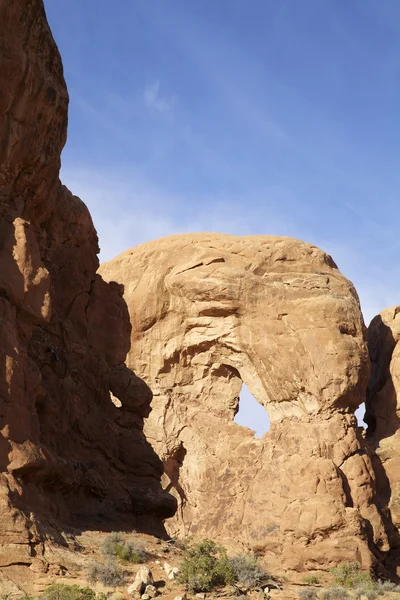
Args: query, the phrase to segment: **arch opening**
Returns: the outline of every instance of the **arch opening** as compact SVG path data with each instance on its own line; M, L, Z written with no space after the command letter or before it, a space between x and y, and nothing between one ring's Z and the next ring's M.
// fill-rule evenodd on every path
M243 382L239 398L238 409L234 419L235 423L241 426L249 428L255 432L254 437L256 438L260 438L270 430L270 420L267 412L264 406L259 403L250 392L245 384Z
M367 429L367 424L364 419L365 419L366 409L365 403L363 403L355 410L354 414L356 417L358 424L358 426L364 428L362 429Z

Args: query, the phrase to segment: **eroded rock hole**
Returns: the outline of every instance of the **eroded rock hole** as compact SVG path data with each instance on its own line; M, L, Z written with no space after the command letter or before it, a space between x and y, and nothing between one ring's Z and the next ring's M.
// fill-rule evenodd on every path
M367 428L367 424L364 419L365 417L366 410L365 403L362 403L356 410L354 414L355 414L359 426L364 428L365 429Z
M254 397L250 392L244 383L240 393L238 411L235 416L234 422L241 426L247 427L255 431L254 438L261 438L270 428L270 420L266 410Z

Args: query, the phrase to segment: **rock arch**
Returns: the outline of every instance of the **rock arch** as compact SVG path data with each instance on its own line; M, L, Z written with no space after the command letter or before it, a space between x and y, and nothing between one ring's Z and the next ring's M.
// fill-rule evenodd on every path
M368 362L363 323L357 295L351 283L342 276L331 258L319 249L297 240L264 236L238 237L214 234L198 234L167 237L129 250L100 268L103 278L123 283L132 323L132 334L128 365L151 387L153 394L152 411L145 426L146 437L167 466L182 446L185 452L172 478L165 472L165 487L176 495L181 508L167 526L172 534L216 537L228 544L247 546L264 554L271 567L296 571L322 568L347 560L361 560L366 567L374 560L370 548L379 545L380 551L388 547L386 531L374 502L374 474L353 414L365 394L368 375ZM269 414L272 426L266 439L254 439L251 432L238 427L232 420L243 380Z

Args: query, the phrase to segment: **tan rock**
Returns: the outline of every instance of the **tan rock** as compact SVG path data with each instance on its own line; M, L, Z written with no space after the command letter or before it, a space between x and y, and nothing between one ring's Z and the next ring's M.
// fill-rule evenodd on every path
M149 596L150 598L154 598L157 594L157 590L155 586L151 584L150 584L146 586L145 590L145 594Z
M164 570L169 580L175 580L179 573L179 569L176 567L171 566L168 562L164 562Z
M143 592L144 590L144 585L142 580L136 578L134 582L128 586L127 590L128 594L135 598L137 597L141 597L142 590Z
M128 593L133 596L137 593L144 594L146 590L148 585L152 587L154 582L153 577L151 570L147 566L143 565L139 569L136 575L135 580L128 588Z
M301 570L327 568L338 562L360 560L367 567L374 559L369 548L374 543L382 549L389 549L385 527L375 503L373 469L352 413L365 396L369 370L364 328L357 295L351 283L342 276L331 258L318 248L296 240L264 236L236 237L212 233L174 236L132 248L99 268L104 280L121 282L133 325L128 364L153 390L152 412L144 425L147 437L164 462L164 488L175 494L180 506L175 518L166 524L171 535L218 538L237 550L238 543L263 553L271 569ZM261 439L255 439L252 432L234 423L242 382L268 411L272 429Z

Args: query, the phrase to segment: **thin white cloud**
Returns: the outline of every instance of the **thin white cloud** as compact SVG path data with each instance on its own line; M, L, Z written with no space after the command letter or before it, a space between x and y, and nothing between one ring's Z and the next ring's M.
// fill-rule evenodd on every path
M174 101L174 97L167 98L166 96L162 96L160 92L160 81L156 80L154 82L147 84L144 90L144 98L146 106L151 110L155 110L161 113L170 113L173 107Z
M238 196L223 196L216 194L211 198L194 193L193 197L174 195L149 182L141 173L130 170L129 174L110 171L106 173L87 167L66 167L64 164L61 175L63 183L86 203L90 211L99 236L101 261L109 260L126 249L151 240L173 234L203 231L226 233L237 235L263 234L295 236L295 224L287 217L283 218L278 214L269 213L266 221L263 207L256 208L259 204L259 199L247 194L245 198ZM255 208L251 211L242 212L246 201ZM188 202L197 209L193 211L187 211ZM271 187L269 194L273 195L278 192Z
M139 171L126 173L110 171L106 173L87 167L63 167L62 181L88 205L99 237L101 251L99 257L101 262L109 260L129 248L148 241L173 234L203 231L226 233L237 235L262 234L271 235L288 235L315 244L331 255L344 275L353 281L359 295L366 325L379 312L389 306L397 304L400 296L397 284L399 274L395 265L388 265L388 273L370 264L366 273L365 257L347 244L333 241L323 236L316 236L297 225L295 220L289 218L285 211L271 210L272 206L277 206L277 199L284 198L289 191L272 187L263 190L263 198L271 200L260 207L260 199L248 194L245 199L239 195L226 197L217 195L211 199L195 194L191 197L172 194L149 182ZM190 212L182 210L189 203L197 209ZM254 208L250 211L244 209L246 203Z

